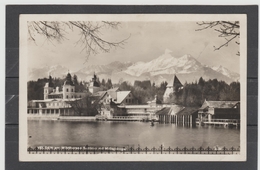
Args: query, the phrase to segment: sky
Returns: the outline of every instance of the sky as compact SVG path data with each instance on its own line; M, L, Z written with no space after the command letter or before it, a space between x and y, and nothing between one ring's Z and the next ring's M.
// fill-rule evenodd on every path
M234 42L229 43L228 47L224 47L214 52L214 46L218 47L227 41L223 37L218 37L219 33L211 29L197 31L195 30L201 28L194 22L121 22L121 23L118 29L105 29L101 30L103 39L116 42L128 38L126 42L121 48L111 49L109 53L100 53L96 55L91 55L86 61L86 54L80 45L76 43L79 39L79 33L75 28L73 32L67 31L66 39L60 43L55 41L49 42L43 37L36 35L36 42L28 41L28 64L29 68L34 68L46 66L59 65L65 66L72 71L76 71L88 65L96 65L107 64L116 61L128 61L135 62L142 61L146 62L156 58L163 54L166 49L171 50L174 57L180 57L188 53L202 63L211 66L217 66L221 65L232 71L239 73L239 56L236 55L239 50L239 46Z

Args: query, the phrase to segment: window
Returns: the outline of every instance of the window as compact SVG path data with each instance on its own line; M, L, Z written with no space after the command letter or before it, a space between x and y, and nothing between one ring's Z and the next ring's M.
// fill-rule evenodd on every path
M128 99L126 99L126 104L128 101Z
M71 89L71 92L73 92L73 89Z
M66 97L68 100L68 95Z
M68 88L66 90L68 93Z
M73 99L73 94L72 97Z
M81 98L81 95L78 97Z

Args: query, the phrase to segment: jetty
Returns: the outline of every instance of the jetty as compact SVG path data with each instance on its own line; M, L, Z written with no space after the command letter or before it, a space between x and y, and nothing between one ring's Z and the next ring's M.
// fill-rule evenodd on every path
M196 124L201 125L206 125L221 126L228 127L232 126L236 126L236 127L240 126L240 120L238 119L210 119L212 120L206 119L204 120L196 119Z

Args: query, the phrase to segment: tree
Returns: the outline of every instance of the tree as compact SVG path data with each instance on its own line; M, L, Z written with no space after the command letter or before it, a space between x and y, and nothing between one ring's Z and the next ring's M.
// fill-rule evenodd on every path
M80 99L70 100L66 101L71 107L75 113L76 115L81 116L93 116L98 114L98 111L100 107L99 100L93 99L90 93L88 93L84 98Z
M66 21L68 22L62 21L28 21L27 24L28 30L29 40L36 42L36 33L44 37L51 42L55 40L59 43L65 39L69 31L74 31L76 28L79 32L79 39L76 43L81 45L85 51L87 55L87 59L92 54L98 54L100 51L105 53L110 52L110 49L120 47L125 44L126 40L130 38L130 36L120 41L114 42L106 40L102 37L102 29L107 29L111 28L114 29L118 29L120 22L110 22L104 21L100 22L80 21Z
M75 86L79 85L77 77L78 76L74 74L73 78L73 82Z
M221 37L225 38L226 42L217 47L214 46L214 50L219 50L223 47L227 47L228 46L230 42L235 41L235 43L239 45L240 44L239 40L240 34L240 26L239 21L213 21L207 22L203 21L201 22L197 22L198 25L202 27L202 28L196 30L196 31L200 31L208 29L215 29L213 30L219 33L219 37ZM238 57L240 54L239 50L237 53Z
M106 86L106 89L111 89L113 86L111 79L108 79L105 86Z
M104 87L106 83L104 79L102 79L101 83Z

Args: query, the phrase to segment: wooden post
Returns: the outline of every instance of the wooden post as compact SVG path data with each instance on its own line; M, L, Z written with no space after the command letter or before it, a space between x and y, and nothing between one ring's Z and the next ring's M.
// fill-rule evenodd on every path
M190 126L193 126L192 115L190 115Z

